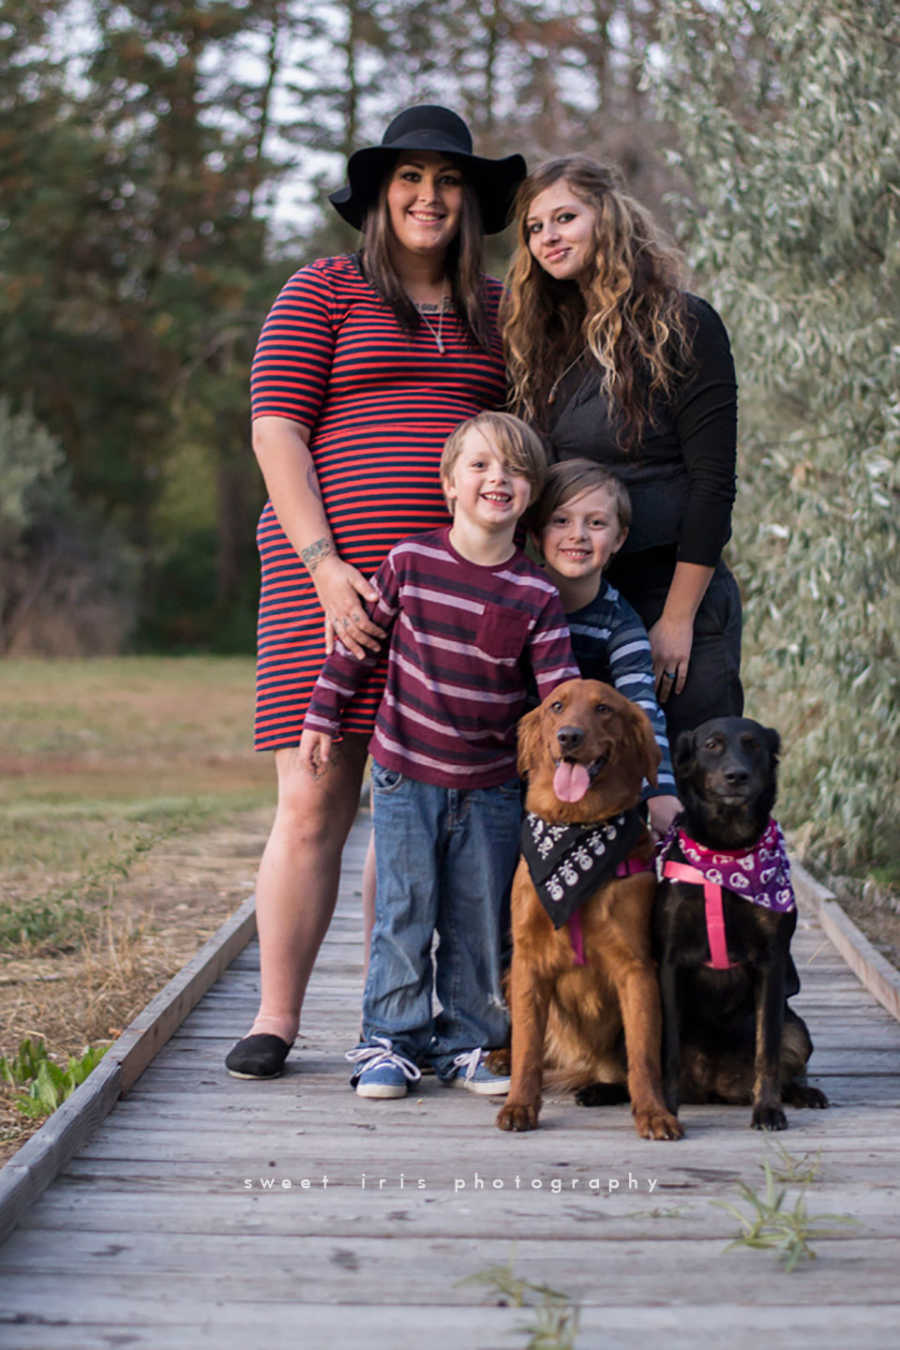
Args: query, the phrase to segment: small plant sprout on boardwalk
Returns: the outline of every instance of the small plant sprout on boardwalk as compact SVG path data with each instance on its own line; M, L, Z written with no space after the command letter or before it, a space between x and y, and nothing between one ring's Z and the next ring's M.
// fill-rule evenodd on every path
M489 1286L497 1296L496 1302L501 1306L525 1307L532 1308L535 1314L534 1322L521 1325L521 1331L529 1337L522 1350L575 1350L579 1321L579 1312L567 1295L546 1285L532 1283L517 1276L513 1268L514 1252L505 1265L495 1265L458 1281L460 1285L477 1283Z
M761 1196L743 1182L738 1182L738 1189L750 1208L748 1214L728 1201L712 1201L739 1221L740 1231L724 1250L729 1251L737 1247L771 1249L776 1251L786 1273L791 1273L802 1259L815 1260L816 1254L811 1245L814 1240L840 1235L840 1228L819 1225L824 1220L833 1225L851 1225L859 1222L850 1216L834 1214L809 1215L806 1206L806 1191L808 1182L803 1185L792 1209L785 1208L786 1188L776 1189L776 1177L770 1162L766 1159L762 1164L765 1180L765 1190ZM788 1155L791 1164L798 1163Z

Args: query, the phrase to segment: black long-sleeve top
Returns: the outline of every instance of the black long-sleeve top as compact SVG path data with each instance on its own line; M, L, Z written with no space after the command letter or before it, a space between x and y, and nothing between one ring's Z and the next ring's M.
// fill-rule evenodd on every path
M693 350L692 365L670 402L655 401L640 444L624 451L617 442L617 421L600 390L600 372L594 363L588 371L576 368L561 384L548 433L557 460L581 456L603 463L625 481L631 495L633 518L629 536L609 575L615 584L623 584L639 570L645 578L670 576L677 560L714 567L730 534L731 510L735 494L737 385L727 332L717 312L702 298L686 295Z

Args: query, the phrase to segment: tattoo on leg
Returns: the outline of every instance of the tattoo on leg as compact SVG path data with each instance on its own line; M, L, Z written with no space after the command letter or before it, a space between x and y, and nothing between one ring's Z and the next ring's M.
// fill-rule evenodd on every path
M322 537L301 551L300 555L309 573L313 573L320 562L326 557L335 552L333 542L330 538Z

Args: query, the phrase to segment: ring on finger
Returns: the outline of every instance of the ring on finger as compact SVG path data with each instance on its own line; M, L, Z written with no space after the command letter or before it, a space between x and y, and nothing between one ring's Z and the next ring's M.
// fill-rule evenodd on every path
M663 671L663 678L670 680L675 680L676 676L676 672Z

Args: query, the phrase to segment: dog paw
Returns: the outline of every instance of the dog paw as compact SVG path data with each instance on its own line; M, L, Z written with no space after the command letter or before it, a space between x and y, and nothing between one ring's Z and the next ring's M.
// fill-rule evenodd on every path
M507 1047L492 1050L485 1056L485 1062L494 1074L507 1078L511 1071L511 1050Z
M641 1138L659 1140L677 1140L682 1138L684 1134L683 1128L676 1116L663 1109L655 1107L634 1112L635 1127Z
M753 1109L751 1120L751 1128L770 1131L780 1131L788 1128L788 1122L784 1112L779 1106L756 1105Z
M506 1131L524 1132L538 1128L538 1121L539 1107L527 1104L517 1104L507 1101L500 1110L496 1118L496 1124L499 1129Z
M826 1095L818 1089L805 1084L794 1083L787 1085L782 1094L783 1101L792 1106L801 1108L822 1109L827 1109L829 1105Z

